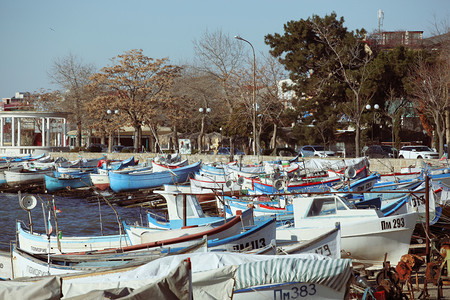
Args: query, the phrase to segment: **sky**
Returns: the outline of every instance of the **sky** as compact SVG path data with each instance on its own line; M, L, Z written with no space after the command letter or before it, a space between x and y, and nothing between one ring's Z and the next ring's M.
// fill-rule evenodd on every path
M171 64L182 64L192 62L194 55L193 42L200 39L205 32L215 32L219 30L232 37L238 35L251 42L257 55L267 54L270 49L264 42L266 34L283 33L283 25L292 20L298 21L316 15L322 17L334 12L345 20L344 26L351 30L363 28L370 32L379 27L378 11L382 10L384 14L382 30L389 31L403 30L416 31L424 31L424 37L429 37L434 31L434 24L448 23L450 14L450 0L379 0L375 1L357 0L285 0L281 1L269 0L167 0L163 1L145 0L38 0L0 0L0 98L11 97L17 92L33 92L41 90L53 90L59 88L52 84L48 74L55 60L73 55L86 64L92 64L99 70L109 64L111 58L133 49L143 49L144 55L154 58L169 58Z

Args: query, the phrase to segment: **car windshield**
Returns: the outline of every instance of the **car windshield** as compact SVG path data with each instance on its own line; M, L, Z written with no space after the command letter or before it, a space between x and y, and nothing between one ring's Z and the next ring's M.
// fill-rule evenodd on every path
M323 146L313 146L313 148L317 151L324 151L325 150Z
M413 148L417 151L432 151L429 147L425 146L421 146L419 147L418 147Z

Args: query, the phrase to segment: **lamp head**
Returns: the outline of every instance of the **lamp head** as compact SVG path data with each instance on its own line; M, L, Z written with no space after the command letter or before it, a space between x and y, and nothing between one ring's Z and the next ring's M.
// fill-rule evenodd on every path
M380 108L378 104L375 104L374 107L375 110L378 110Z
M111 114L112 112L109 108L107 111L107 114Z

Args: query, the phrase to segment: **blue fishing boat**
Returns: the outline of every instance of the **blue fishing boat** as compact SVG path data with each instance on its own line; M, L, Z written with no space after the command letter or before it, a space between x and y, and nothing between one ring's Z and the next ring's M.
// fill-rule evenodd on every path
M182 167L165 171L157 172L143 171L145 172L136 172L122 173L111 171L109 172L110 188L115 192L132 191L130 190L147 189L160 187L166 184L173 184L185 182L199 170L201 166L201 160L199 162Z
M72 189L92 186L92 182L90 178L90 174L88 172L84 172L64 174L64 173L60 174L55 171L53 176L45 174L45 187L48 192L52 192L65 189Z

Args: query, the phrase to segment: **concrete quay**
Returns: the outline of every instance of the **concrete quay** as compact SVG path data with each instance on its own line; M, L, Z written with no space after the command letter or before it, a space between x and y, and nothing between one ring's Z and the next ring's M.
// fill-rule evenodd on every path
M447 166L447 161L441 161L436 159L432 160L414 159L382 159L375 158L369 159L370 165L370 171L382 174L396 172L400 172L402 168L415 167L420 167L423 161L424 162L433 166ZM90 158L98 158L105 154L107 159L125 159L133 156L141 162L145 162L157 156L157 153L102 153L80 152L50 152L51 158L64 157L71 161L81 158L89 159ZM182 155L182 158L188 158L191 163L201 160L204 162L215 163L222 162L226 163L232 161L228 155L216 155L195 154L191 155ZM262 156L244 155L242 156L234 156L234 160L242 161L245 164L254 164L262 161L285 160L291 159L292 157ZM327 160L341 160L345 158L323 158ZM303 158L307 160L314 158Z

